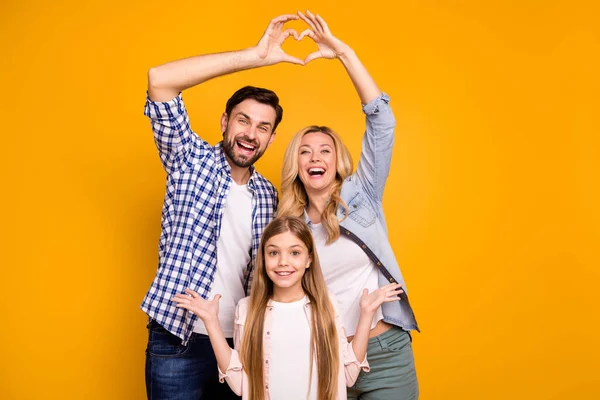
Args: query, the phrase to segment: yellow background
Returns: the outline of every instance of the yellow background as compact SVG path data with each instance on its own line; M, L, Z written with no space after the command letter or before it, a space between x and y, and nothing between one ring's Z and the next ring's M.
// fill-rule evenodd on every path
M272 16L308 8L323 15L336 35L353 46L383 90L390 94L398 122L392 170L384 198L391 237L423 332L413 336L422 399L600 399L599 299L599 255L600 61L599 8L596 1L472 0L293 2L275 1L104 1L93 2L3 1L0 7L0 97L2 148L2 238L0 399L144 399L145 316L138 307L155 273L164 178L147 119L142 115L147 68L181 57L254 46ZM282 154L291 135L306 124L327 124L342 134L357 160L364 121L357 97L339 62L319 60L304 67L284 64L219 78L184 93L194 129L213 144L220 139L219 118L228 97L243 84L271 87L280 95L286 113L277 138L258 166L277 186ZM315 47L307 42L285 44L293 55L305 55Z

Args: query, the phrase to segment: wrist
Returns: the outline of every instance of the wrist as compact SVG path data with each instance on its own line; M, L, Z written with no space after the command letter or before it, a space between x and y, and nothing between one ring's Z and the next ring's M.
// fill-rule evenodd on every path
M356 57L356 54L353 49L348 46L349 45L344 45L340 51L336 52L337 54L337 58L344 63L348 62L351 58Z
M252 68L261 67L274 64L268 60L268 53L264 52L264 55L258 47L259 46L254 46L243 50L242 49L243 56Z

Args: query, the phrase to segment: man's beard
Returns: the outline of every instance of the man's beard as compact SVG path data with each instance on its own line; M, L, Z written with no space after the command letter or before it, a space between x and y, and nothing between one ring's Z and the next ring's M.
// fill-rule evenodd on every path
M259 143L255 140L251 140L246 136L238 136L238 137L223 141L223 149L225 153L235 166L242 168L247 168L254 164L263 154L266 149L260 151L259 147ZM242 140L250 144L256 148L254 155L249 158L243 155L236 153L235 148L237 140Z

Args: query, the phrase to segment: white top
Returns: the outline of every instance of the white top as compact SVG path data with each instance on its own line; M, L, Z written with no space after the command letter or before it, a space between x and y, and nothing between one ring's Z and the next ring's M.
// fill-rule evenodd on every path
M309 396L310 356L310 324L306 316L304 308L306 301L306 297L301 300L289 303L283 303L272 301L272 313L271 346L270 371L268 386L271 399L300 400L317 399L318 382L317 365L313 361L312 372L312 377Z
M232 181L225 203L220 234L217 244L217 266L209 296L210 301L217 293L222 296L219 305L219 320L226 338L233 338L235 309L239 300L245 297L244 284L244 274L250 259L250 253L252 242L252 194L246 185L239 185ZM203 334L207 334L204 324L199 318L194 327L194 332Z
M376 266L358 245L348 238L342 235L332 244L326 246L327 234L325 228L320 224L312 224L312 232L321 266L328 289L338 299L339 310L347 336L351 336L355 334L360 314L360 299L363 289L367 288L371 292L378 289L378 270ZM375 313L370 328L374 328L378 321L384 318L380 307Z

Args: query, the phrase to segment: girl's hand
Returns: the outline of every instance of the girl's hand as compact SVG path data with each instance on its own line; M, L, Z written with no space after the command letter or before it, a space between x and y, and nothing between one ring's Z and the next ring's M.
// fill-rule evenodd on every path
M308 24L311 29L307 29L301 33L298 39L299 41L306 36L310 37L318 46L318 50L305 58L304 62L307 63L316 59L321 58L333 59L338 57L349 51L350 47L332 35L327 24L318 14L314 16L310 11L306 10L306 15L298 11L298 16Z
M190 311L197 315L202 321L206 323L210 321L218 320L219 302L221 295L218 294L214 296L213 300L208 301L204 299L196 292L190 289L186 289L184 294L176 294L170 301L177 302L176 306Z
M361 312L369 314L373 314L383 303L397 301L399 300L399 295L404 292L402 289L400 284L388 284L377 289L370 293L368 293L368 289L364 289L360 301Z

